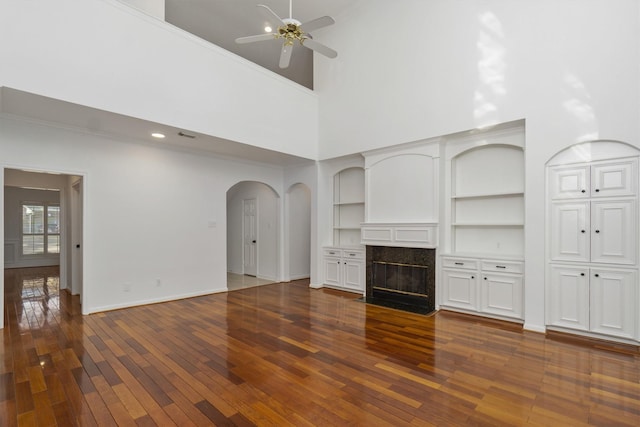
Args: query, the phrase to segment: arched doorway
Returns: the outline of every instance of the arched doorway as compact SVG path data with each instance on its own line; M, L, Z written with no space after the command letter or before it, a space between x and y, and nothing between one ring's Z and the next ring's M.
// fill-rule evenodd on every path
M227 257L228 289L233 289L254 286L277 281L279 274L278 266L279 262L279 239L280 197L274 189L266 184L254 181L244 181L236 184L227 191ZM229 277L234 278L230 282Z

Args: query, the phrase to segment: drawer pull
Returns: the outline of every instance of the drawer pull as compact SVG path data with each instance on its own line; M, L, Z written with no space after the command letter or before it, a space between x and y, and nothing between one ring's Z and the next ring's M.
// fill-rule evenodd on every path
M335 255L335 252L331 251L328 253L331 255Z
M464 263L462 262L455 262L455 265L464 265Z
M496 265L496 268L504 269L508 268L506 266Z
M357 255L354 253L351 253L348 255L353 257Z

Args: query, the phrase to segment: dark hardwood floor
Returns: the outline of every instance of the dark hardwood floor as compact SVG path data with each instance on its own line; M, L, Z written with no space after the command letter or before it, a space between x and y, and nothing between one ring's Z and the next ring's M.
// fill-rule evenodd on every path
M226 293L81 317L77 298L57 290L57 269L5 270L5 327L0 348L0 426L93 426L132 425L185 426L225 425L322 426L359 425L365 426L532 425L560 426L603 425L640 426L640 357L634 349L608 348L520 331L515 325L444 312L428 317L355 302L357 295L328 290L311 290L304 281L245 289Z

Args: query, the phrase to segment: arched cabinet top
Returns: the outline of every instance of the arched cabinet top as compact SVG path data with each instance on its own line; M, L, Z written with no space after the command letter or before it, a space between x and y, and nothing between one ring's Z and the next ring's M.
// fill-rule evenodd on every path
M636 156L640 155L640 150L636 147L630 144L624 142L612 140L596 140L572 145L558 152L547 161L547 166L553 166L570 164L575 163L585 163L594 161Z

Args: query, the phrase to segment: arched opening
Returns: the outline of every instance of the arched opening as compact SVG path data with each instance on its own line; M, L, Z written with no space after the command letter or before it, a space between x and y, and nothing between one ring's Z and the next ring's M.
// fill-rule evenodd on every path
M279 274L278 268L279 262L279 219L280 215L279 204L279 196L273 188L264 183L253 181L244 181L236 184L227 191L227 271L228 275L227 286L230 290L256 286L277 281Z
M285 241L288 243L285 248L285 268L288 280L296 280L310 278L311 238L311 192L308 186L302 183L298 183L291 186L286 194L286 202Z

